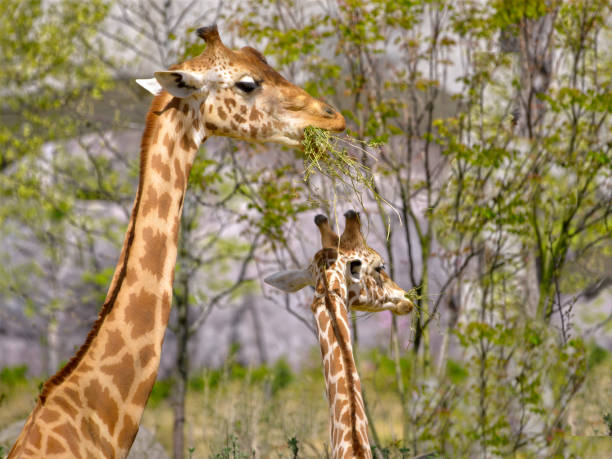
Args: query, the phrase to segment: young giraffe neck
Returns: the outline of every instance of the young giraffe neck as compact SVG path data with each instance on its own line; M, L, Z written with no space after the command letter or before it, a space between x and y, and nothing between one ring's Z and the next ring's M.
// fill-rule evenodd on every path
M99 317L90 332L85 343L67 365L45 384L34 409L8 457L50 457L54 455L76 457L126 457L134 439L147 400L156 378L164 335L170 311L180 218L190 170L199 144L205 140L196 105L190 106L189 100L174 99L165 92L155 98L149 111L141 146L140 182L127 232L117 267Z
M365 413L360 381L354 360L349 330L346 284L342 270L332 264L332 267L322 270L317 282L314 300L311 307L317 323L318 336L324 365L324 374L330 413L330 437L333 458L372 458L367 432L367 419Z

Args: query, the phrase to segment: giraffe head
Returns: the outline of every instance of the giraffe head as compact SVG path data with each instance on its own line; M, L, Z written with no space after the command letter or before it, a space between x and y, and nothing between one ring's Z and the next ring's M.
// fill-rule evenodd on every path
M344 117L336 110L327 104L314 98L302 89L289 82L270 66L263 55L252 47L244 47L238 50L230 50L222 43L216 25L198 29L197 33L206 43L206 49L198 56L166 70L155 72L154 78L136 81L155 95L164 89L173 96L182 99L189 99L199 106L199 120L206 130L205 136L219 135L260 142L272 141L290 146L300 146L305 127L311 126L332 131L342 131L345 127Z
M354 309L374 312L384 310L389 310L396 314L408 314L414 306L407 293L394 282L385 271L384 263L380 254L366 244L361 229L359 214L352 210L345 213L346 225L343 233L339 238L331 228L326 217L322 215L315 216L315 223L320 231L322 248L314 257L309 267L301 270L291 270L278 272L266 278L265 282L285 292L294 292L308 286L316 286L321 276L327 276L329 269L337 273L338 285L332 284L330 288L336 290L346 299L347 306Z

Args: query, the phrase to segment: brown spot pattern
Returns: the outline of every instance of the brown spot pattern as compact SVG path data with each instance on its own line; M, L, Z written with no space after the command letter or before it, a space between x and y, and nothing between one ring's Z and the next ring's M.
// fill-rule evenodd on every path
M143 269L152 273L160 280L163 274L163 269L167 251L166 246L167 236L158 231L156 232L150 227L146 227L143 231L143 237L145 244L144 255L140 258L140 262Z
M348 402L345 400L341 401L337 399L335 404L334 411L334 416L336 419L340 419L340 417L344 408Z
M185 175L180 162L177 157L174 162L175 173L176 175L175 187L179 190L184 190L185 188Z
M175 217L175 220L173 225L172 230L173 241L178 241L178 237L180 226L180 219L177 217Z
M46 454L60 454L66 452L66 451L63 445L57 440L54 437L50 436L47 439L47 443Z
M336 394L336 384L332 383L329 383L328 396L330 401L331 400L335 400Z
M58 419L59 419L60 415L58 412L50 409L45 409L41 415L40 419L45 423L52 423Z
M347 391L346 382L345 378L343 376L339 378L337 382L338 393L342 395L347 395Z
M164 325L168 323L171 306L171 300L170 295L166 292L163 297L162 302L162 322Z
M126 354L118 364L102 366L101 369L104 373L111 375L113 382L119 391L122 398L125 401L134 382L135 373L134 366L134 362L133 358L130 354Z
M216 125L212 123L208 122L205 122L205 128L209 130L214 131L218 129Z
M148 215L151 211L157 207L158 196L156 190L152 186L148 186L144 194L146 195L144 201L142 209L144 216Z
M168 216L171 204L171 198L170 194L166 192L162 194L159 198L158 203L158 215L160 218L165 220Z
M225 98L224 101L225 104L229 112L231 112L234 106L235 107L236 105L236 101L233 99L229 98Z
M42 437L39 426L35 424L32 427L30 436L31 440L31 443L35 448L40 449L42 445L41 446Z
M323 310L321 310L318 315L319 326L320 326L321 331L326 331L328 327L329 323L329 318L327 312Z
M59 396L55 396L54 399L55 404L57 404L60 409L74 419L78 413L78 411L64 398Z
M220 120L225 120L227 119L227 115L223 108L224 107L218 106L217 109L218 116L222 119Z
M180 144L182 149L187 151L192 150L197 148L197 146L189 134L189 133L186 132L181 138L181 142Z
M61 437L65 439L72 454L76 459L81 457L79 450L78 443L79 435L76 429L70 424L66 422L54 428L53 431L57 433Z
M153 330L155 326L155 307L157 303L157 299L155 295L147 292L143 287L138 294L130 294L130 303L126 309L126 322L133 324L131 335L134 340L145 334Z
M139 385L132 399L132 403L139 405L144 405L147 401L152 389L156 379L157 374L155 370L150 376Z
M77 370L80 372L84 373L88 373L92 371L93 369L93 367L85 363L81 362L78 367Z
M241 124L245 122L247 120L244 117L238 114L235 114L233 117L237 122Z
M340 419L340 422L345 425L348 426L350 425L350 414L349 410L345 410Z
M259 121L259 120L262 116L261 112L259 111L254 107L253 106L249 115L249 120L252 121Z
M137 280L138 278L136 271L132 268L127 268L126 273L125 282L126 282L128 286L132 286Z
M164 180L169 181L171 176L170 166L163 162L161 154L152 154L151 164L152 168L157 171Z
M330 364L330 373L332 376L335 375L342 370L341 357L341 352L339 347L335 346L332 352L332 354Z
M106 425L111 435L114 435L115 428L118 420L118 406L114 399L110 396L110 392L108 388L103 388L99 382L95 379L85 388L84 393L87 404L87 406L96 412L100 418Z
M69 387L65 387L63 392L77 407L82 405L82 403L80 395L78 391Z
M175 131L177 134L181 132L182 132L183 128L183 121L179 119L175 126Z
M322 356L326 356L329 350L329 346L327 340L325 339L321 339L320 342L320 344Z
M123 427L119 434L118 441L119 447L123 449L127 449L131 446L138 431L138 427L129 416L125 415L123 419Z
M141 368L145 368L149 362L155 355L154 345L153 344L149 344L141 349L139 353L140 363Z
M152 144L154 144L158 141L161 129L161 127L156 127L158 128L155 128L152 134L151 139Z
M119 330L107 330L107 340L104 353L102 356L103 360L107 358L115 355L122 349L125 344L125 342Z

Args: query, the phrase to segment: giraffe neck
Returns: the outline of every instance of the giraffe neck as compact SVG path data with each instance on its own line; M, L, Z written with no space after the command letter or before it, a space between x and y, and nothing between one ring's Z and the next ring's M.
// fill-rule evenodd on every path
M324 365L324 371L330 418L330 437L333 458L371 458L371 453L367 433L367 419L365 413L360 380L355 364L349 330L349 324L346 303L347 292L343 289L344 279L339 271L328 269L318 281L314 300L311 307L317 323L318 336Z
M204 140L204 132L198 120L197 108L164 93L155 98L149 112L141 146L141 166L138 190L119 261L102 310L85 343L67 365L45 384L38 401L9 457L46 457L54 453L68 454L74 457L97 456L126 457L136 434L145 405L157 376L162 344L170 312L180 217L190 169L199 145Z

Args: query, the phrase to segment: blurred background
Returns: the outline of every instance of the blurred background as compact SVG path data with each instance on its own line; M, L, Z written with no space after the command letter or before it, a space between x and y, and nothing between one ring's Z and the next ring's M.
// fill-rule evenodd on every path
M118 258L137 186L140 138L151 97L133 81L200 53L204 48L194 29L216 22L227 47L254 46L284 76L342 111L355 145L346 152L367 169L369 186L355 188L333 176L305 175L302 152L211 137L199 150L185 202L171 316L158 379L143 419L144 457L325 457L328 452L327 409L309 289L290 295L273 290L261 280L277 270L305 267L321 245L312 218L322 212L342 228L344 211L360 210L366 239L386 260L387 271L404 289L416 289L418 308L410 317L395 318L389 313L353 314L352 333L371 426L370 437L377 457L408 457L431 450L443 457L603 457L612 452L612 90L612 3L608 0L433 1L429 0L245 0L241 2L170 0L11 0L0 3L0 390L0 457L6 454L35 401L39 385L65 363L83 341L102 304Z

